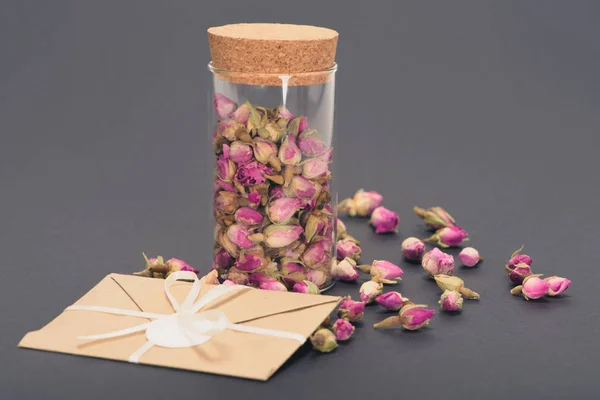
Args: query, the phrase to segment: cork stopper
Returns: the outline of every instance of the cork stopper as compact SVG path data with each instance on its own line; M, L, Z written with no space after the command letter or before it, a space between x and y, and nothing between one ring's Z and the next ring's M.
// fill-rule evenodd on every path
M208 28L208 38L212 61L211 65L213 72L221 78L234 83L280 86L282 81L278 76L289 76L289 85L306 85L327 82L330 78L335 67L335 55L339 33L333 30L316 26L267 23L241 23Z

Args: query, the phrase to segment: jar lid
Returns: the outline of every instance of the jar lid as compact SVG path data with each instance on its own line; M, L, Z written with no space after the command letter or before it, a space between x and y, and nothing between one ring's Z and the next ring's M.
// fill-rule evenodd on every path
M335 67L335 57L338 35L336 31L326 28L304 25L265 23L241 23L208 28L208 38L212 61L212 68L228 76L227 80L241 80L241 83L260 84L277 84L278 78L268 79L267 74L281 74L291 76L290 84L294 84L294 76L297 84L311 84L316 73L329 72Z

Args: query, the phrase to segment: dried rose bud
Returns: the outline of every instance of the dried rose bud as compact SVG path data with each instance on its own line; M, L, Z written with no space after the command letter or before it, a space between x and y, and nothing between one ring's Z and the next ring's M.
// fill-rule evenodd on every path
M545 280L540 278L543 275L539 274L534 274L536 275L531 275L525 278L522 285L517 286L509 292L514 295L518 294L522 294L526 300L534 299L538 299L544 296L549 293L550 287L550 283Z
M231 182L236 175L236 164L224 153L218 157L216 162L217 164L217 174L219 178L226 182ZM227 149L230 147L227 145L222 146ZM229 152L229 150L226 151Z
M432 207L426 210L422 208L416 206L412 208L416 214L425 221L425 222L430 228L434 230L438 230L442 228L447 226L451 226L455 225L455 221L453 217L445 210L441 207Z
M261 184L265 182L272 172L272 170L264 165L255 161L251 161L253 162L246 163L239 166L235 175L235 180L245 186L251 186Z
M299 238L303 232L302 227L297 225L268 225L263 231L262 235L258 234L257 239L263 239L267 247L272 248L282 248L288 246Z
M305 268L299 260L288 257L285 257L280 260L281 270L281 276L284 282L292 287L296 283L308 278L304 273Z
M530 266L525 263L517 263L513 268L508 270L508 276L511 281L517 285L521 285L526 277L531 276L533 273Z
M360 321L364 315L365 303L363 302L353 301L348 295L342 302L338 310L338 314L341 318L345 318L349 321L354 322Z
M213 263L212 268L217 270L226 269L230 267L233 263L233 259L226 250L220 248L215 250L213 259Z
M376 260L370 265L362 265L357 268L366 273L370 273L372 277L379 279L380 282L385 283L398 283L393 279L398 279L400 280L404 273L402 269L396 265L388 261L382 260Z
M236 108L236 104L232 100L220 93L215 93L213 100L213 105L220 119L224 119L229 117L233 113Z
M280 117L285 118L289 120L293 120L295 117L288 109L283 106L281 106L277 108L277 111Z
M351 258L355 261L359 261L362 251L360 247L357 244L350 240L339 240L336 245L337 251L337 256L338 260L342 260L347 257Z
M313 283L317 286L321 288L322 287L327 283L329 279L329 275L324 271L320 270L312 270L312 269L307 272L306 273L307 279Z
M302 153L296 142L295 138L292 134L288 134L284 139L281 144L279 150L278 156L281 162L286 165L298 165L302 159Z
M257 161L264 164L270 164L277 169L278 165L280 170L280 163L277 157L278 149L276 144L268 140L258 137L254 139L252 146L254 151L254 155Z
M235 192L237 190L235 186L235 185L230 182L226 182L221 179L217 176L215 176L214 188L216 192L222 189L225 191L231 192Z
M222 282L222 285L229 286L236 286L236 283L228 279L227 279Z
M424 239L425 242L437 242L438 245L445 248L453 246L457 246L468 240L468 233L463 229L458 226L454 225L455 226L448 226L440 229L433 235L428 238Z
M237 270L236 268L231 268L227 273L227 280L229 280L233 282L238 285L248 285L250 282L249 274L245 272Z
M307 294L319 294L320 292L318 287L313 283L308 280L303 280L303 281L295 283L293 286L293 291L295 292Z
M238 224L233 224L227 228L226 234L227 238L230 242L238 247L243 248L248 248L253 246L255 244L249 239L250 233L245 225Z
M329 177L330 173L328 161L324 160L321 158L314 158L308 160L303 163L303 167L302 174L305 178L310 179L315 179L320 178Z
M264 217L260 212L250 207L241 207L236 211L235 216L235 221L239 223L244 225L251 226L259 224L263 221Z
M425 245L423 241L415 237L409 237L402 242L401 247L401 252L402 256L409 260L413 260L418 261L422 260L423 256L425 252Z
M367 304L371 303L378 296L382 293L383 289L383 284L374 280L364 282L360 288L360 294L361 300Z
M307 267L312 268L317 268L331 263L331 243L329 240L323 239L308 246L302 255L302 260Z
M296 197L300 199L306 200L310 200L314 198L320 190L320 185L314 183L310 181L302 176L297 175L291 178L290 184L287 187L283 189L285 193L288 197Z
M292 119L289 123L287 127L287 132L297 137L299 134L308 128L307 118L303 116L299 117L296 117Z
M355 331L355 327L348 321L342 318L336 320L332 327L332 330L335 336L338 341L345 341L349 339Z
M463 301L462 295L458 291L445 290L441 296L439 302L441 308L447 311L458 311L462 309Z
M307 243L310 243L316 235L318 235L326 229L330 224L330 220L328 216L321 214L309 213L307 218L305 222L301 220L301 224L304 224L304 234ZM327 237L327 232L322 235Z
M399 292L393 291L377 296L375 299L376 302L385 308L392 311L396 311L400 310L405 302L408 301L408 298L403 298Z
M435 310L427 309L425 305L419 305L411 302L407 302L401 309L398 315L387 318L373 325L374 328L379 328L390 327L401 324L406 330L417 330L428 324L435 313Z
M258 245L245 250L242 250L237 260L234 265L234 267L241 271L252 272L262 266L265 261L264 252L262 246Z
M296 212L303 207L305 203L303 200L295 198L281 198L270 202L267 208L266 212L270 220L275 224L286 224L290 222Z
M232 192L226 191L220 191L217 195L214 202L215 206L215 210L221 212L225 214L233 214L238 208L238 198L237 194Z
M271 201L286 197L286 196L282 187L280 186L275 186L273 187L272 187L269 193L269 198Z
M422 260L422 267L427 271L430 276L433 276L441 274L446 275L452 275L454 268L454 259L452 255L447 254L443 252L437 248L435 248L430 251L424 254Z
M186 263L185 261L175 258L171 258L165 262L165 264L169 269L169 273L172 273L178 271L189 271L193 272L197 274L200 272L194 268Z
M326 144L323 141L319 135L316 130L306 130L300 134L298 142L298 146L302 152L303 155L307 157L312 157L317 156L323 153L327 148Z
M353 198L348 198L342 201L339 205L339 212L347 212L351 216L355 216L357 215L365 217L370 216L375 209L381 205L383 199L382 195L375 191L366 191L359 189Z
M208 273L202 277L200 278L200 282L204 284L213 285L219 285L220 283L218 279L218 272L215 270L213 270ZM176 271L172 271L170 272L174 272Z
M556 276L552 276L544 279L550 286L547 294L552 297L557 296L564 292L570 286L571 282L569 279L561 277Z
M370 224L374 226L377 234L392 232L397 232L399 221L398 214L382 206L381 206L372 211L371 215Z
M332 276L338 279L345 281L352 281L356 280L359 276L359 274L356 269L356 262L350 258L346 258L341 261L337 262L334 259L332 266L331 272Z
M480 256L478 251L472 247L466 247L460 252L458 256L464 266L470 267L474 266L483 260Z
M440 289L444 291L448 290L452 291L456 291L460 293L469 299L479 299L480 295L468 288L464 287L464 281L460 278L455 276L443 275L436 275L434 278L436 282Z
M338 346L336 339L335 334L328 329L322 328L317 330L314 334L310 336L310 340L314 349L321 352L327 353L335 350Z
M269 279L264 281L259 284L259 288L263 290L278 291L287 291L287 288L282 283L277 280L273 279Z
M511 257L506 266L506 269L510 271L514 269L517 265L517 264L521 263L528 264L526 265L531 266L532 262L532 258L530 256L523 254L519 253L523 250L524 246L522 246L512 254Z
M240 106L235 110L231 116L233 118L241 122L241 123L245 124L247 123L250 116L250 104L247 102Z
M253 151L251 146L241 141L233 141L230 146L229 158L236 163L241 164L239 163L244 163L252 159L253 155Z
M230 141L233 141L237 139L237 132L245 130L245 126L240 122L236 120L223 120L219 121L217 129L217 137L221 136L225 138Z

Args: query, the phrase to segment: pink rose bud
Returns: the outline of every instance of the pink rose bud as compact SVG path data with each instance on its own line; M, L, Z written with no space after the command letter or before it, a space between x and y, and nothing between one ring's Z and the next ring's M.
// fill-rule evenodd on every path
M253 141L253 145L254 155L257 161L264 164L270 163L274 157L277 157L278 149L276 144L268 140L257 137Z
M172 258L168 260L165 263L169 269L170 273L178 271L189 271L193 272L197 274L199 273L199 271L189 265L184 261L176 258Z
M392 232L397 232L399 221L398 214L381 206L373 211L371 215L370 224L374 226L377 234Z
M314 158L308 160L304 162L302 175L308 179L315 179L324 177L328 177L330 174L329 166L327 161L320 158Z
M306 273L307 279L313 283L320 288L324 286L328 281L329 277L327 273L321 270L313 270L311 269Z
M259 288L263 290L278 291L287 291L287 288L282 283L277 280L273 279L269 279L264 281L259 284Z
M435 248L430 251L424 254L422 260L422 267L427 271L430 276L433 276L441 274L446 275L452 275L454 268L454 259L452 255L447 254L443 252L437 248Z
M356 269L356 263L353 259L349 258L345 258L344 260L337 262L333 261L331 272L332 276L338 279L345 281L353 281L355 280L360 276Z
M319 155L323 153L327 148L327 147L319 135L316 130L306 130L300 134L298 142L298 146L302 152L303 155L307 157L314 157Z
M224 280L226 281L223 281L222 285L229 286L236 286L236 283L228 279Z
M361 216L365 217L370 216L375 209L381 205L383 199L382 195L375 191L366 191L359 189L353 198L349 198L342 201L339 205L339 210L342 212L347 212L351 216Z
M331 242L327 240L323 239L308 246L302 255L302 260L307 267L315 269L325 265L329 265L331 262Z
M425 221L425 222L430 228L434 230L438 230L442 228L447 226L451 226L455 225L455 221L453 217L445 210L441 207L432 207L426 210L422 208L416 206L412 208L416 214Z
M462 295L456 291L445 290L440 298L439 303L442 309L448 311L458 311L462 309L463 301Z
M226 250L222 249L217 249L214 253L212 269L218 269L216 270L226 269L230 267L233 263L233 259Z
M278 111L280 117L285 118L289 120L293 120L295 117L288 109L282 106L281 106L277 108L277 112Z
M238 168L235 174L235 180L245 186L251 186L258 185L263 183L267 180L267 176L272 173L272 169L271 169L263 164L253 161L248 163L242 164Z
M304 273L304 267L299 260L287 257L285 257L280 260L282 278L285 284L292 286L296 283L308 278Z
M219 285L220 283L218 279L218 272L215 270L213 270L208 273L202 277L200 278L200 282L204 284L213 285ZM176 271L171 271L174 272Z
M282 248L288 246L299 238L303 232L302 227L297 225L268 225L263 231L264 241L267 247L274 248Z
M425 245L423 241L415 237L409 237L402 242L401 247L401 252L402 256L409 260L413 260L418 261L422 260L422 258L425 252Z
M361 248L353 241L349 240L339 240L336 245L337 249L337 256L338 260L342 260L347 257L352 258L355 262L359 260L362 252Z
M238 197L235 193L227 191L221 191L217 193L214 203L215 205L215 210L224 214L233 214L237 210L238 206Z
M349 321L354 322L360 321L364 315L365 303L361 302L353 301L350 297L346 297L342 302L338 310L338 314L341 318L345 318Z
M307 220L301 219L301 222L304 226L304 235L307 243L310 243L315 237L323 232L323 236L327 237L332 232L324 232L324 230L332 225L330 219L327 215L314 213L304 213L309 217L305 219Z
M244 124L246 124L247 123L250 116L250 106L248 102L246 102L240 106L235 110L231 116L233 118L239 121Z
M286 165L298 165L302 159L302 155L301 151L296 142L294 135L288 134L281 143L278 156L281 162Z
M544 296L549 293L550 287L550 283L539 277L543 275L536 274L538 275L531 275L525 278L522 285L516 287L511 290L511 294L522 294L526 300L534 299L538 299Z
M234 265L234 267L241 271L248 272L252 272L262 266L265 261L263 248L259 244L246 250L242 250L237 260Z
M472 267L479 263L482 259L479 254L479 253L475 248L471 247L466 247L460 252L458 256L464 266Z
M250 207L241 207L236 211L235 216L235 221L241 224L249 226L260 224L264 218L262 214L258 211Z
M272 201L286 197L286 193L285 195L284 190L281 186L276 186L272 187L269 193L269 199Z
M442 275L436 275L434 278L439 288L444 291L448 290L451 291L456 291L460 293L469 299L479 299L480 295L476 292L469 289L464 286L464 281L460 278L456 276Z
M217 164L217 176L225 182L231 182L236 175L236 167L235 163L224 154L223 154L218 157L216 162ZM228 148L228 145L224 145L224 148Z
M267 208L267 214L270 220L275 224L288 224L295 214L303 207L305 203L303 200L296 198L281 198L270 202Z
M530 266L525 263L517 263L513 268L508 270L508 276L511 281L519 286L523 283L524 279L533 274Z
M385 308L392 311L397 311L401 309L404 302L408 301L408 299L403 297L399 292L393 291L377 296L375 299L376 302Z
M388 261L380 260L375 260L371 266L370 270L371 276L378 276L383 279L388 280L401 279L404 273L402 269L396 265Z
M313 283L307 280L303 280L303 281L295 283L293 286L293 291L298 293L311 294L319 294L320 292L318 287Z
M428 324L430 320L433 316L435 314L435 310L426 308L426 305L409 304L402 307L400 311L400 315L401 323L404 328L408 330L415 330L419 329Z
M236 120L223 120L218 122L217 133L217 137L222 136L228 140L233 141L237 139L237 132L241 129L245 129L245 125Z
M457 246L468 240L468 233L463 229L455 225L453 226L448 226L440 229L433 235L428 238L424 239L425 242L436 242L441 247L445 248L453 246Z
M300 120L298 126L298 133L304 132L307 128L308 130L308 122L306 117L304 116L299 118L301 119Z
M328 329L322 328L316 331L310 338L313 348L318 351L326 353L330 352L334 350L338 347L337 341L334 333Z
M557 296L564 292L570 286L571 282L569 279L561 277L556 276L552 276L544 279L550 286L547 294L550 296Z
M229 192L234 192L237 190L234 184L230 182L226 182L216 176L215 178L215 182L214 186L215 192L220 190L221 189L222 189Z
M372 280L370 281L364 282L360 288L360 294L361 300L367 304L371 303L377 297L382 293L383 288L383 284L377 281Z
M355 327L348 321L342 318L336 320L332 327L332 330L335 336L338 341L345 341L349 339L355 331Z
M233 224L227 228L226 234L227 238L230 242L238 247L243 248L247 248L252 247L254 243L248 238L250 234L248 230L244 225L238 224Z
M232 100L220 93L215 93L213 100L213 105L220 119L224 119L229 117L233 113L236 108L236 104Z
M511 257L506 266L506 269L509 271L514 270L517 265L518 264L523 263L529 265L527 266L531 266L532 262L532 258L530 256L523 254L519 253L523 250L524 246L522 246L512 254Z
M320 185L312 182L302 176L297 175L292 178L288 187L284 188L285 194L289 197L296 197L305 200L310 200L314 198L321 189Z
M237 270L236 268L231 268L227 273L227 280L232 281L234 284L239 285L247 285L252 282L250 282L249 274L245 272Z
M244 163L252 159L253 155L253 151L250 145L245 143L241 141L233 141L230 146L230 154L229 158L236 163Z

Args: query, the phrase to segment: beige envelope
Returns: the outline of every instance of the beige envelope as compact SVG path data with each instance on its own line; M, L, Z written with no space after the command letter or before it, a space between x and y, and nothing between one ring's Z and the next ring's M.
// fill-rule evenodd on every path
M226 330L215 335L207 342L194 347L173 349L155 346L141 356L140 363L145 364L219 374L266 381L301 345L298 341L289 339L235 331ZM302 294L251 289L231 292L209 304L201 310L218 310L224 312L232 323L297 333L308 337L336 307L341 297ZM144 332L109 339L82 341L75 337L112 332L148 322L146 318L116 315L90 311L65 311L39 331L28 332L18 345L21 347L124 361L147 341ZM139 311L169 314L174 312L164 290L164 280L117 274L110 274L74 304L79 305L111 307ZM191 283L177 282L170 290L181 304L191 287ZM200 297L213 286L203 284Z

